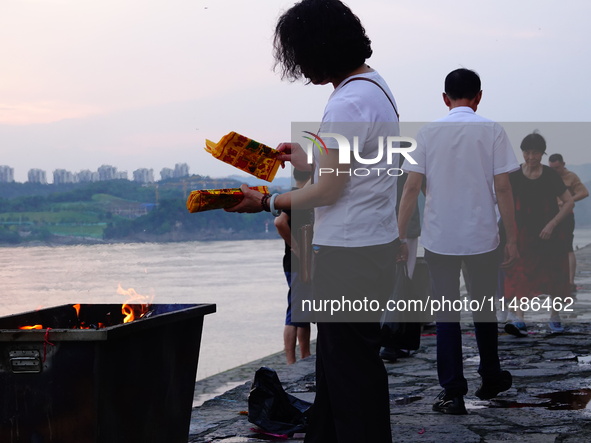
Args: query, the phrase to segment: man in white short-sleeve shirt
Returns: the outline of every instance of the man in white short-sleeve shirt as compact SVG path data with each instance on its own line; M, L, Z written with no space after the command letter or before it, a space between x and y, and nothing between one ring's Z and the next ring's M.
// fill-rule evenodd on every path
M498 355L497 323L493 305L499 266L510 266L518 257L512 193L508 173L520 168L506 133L500 125L477 115L476 111L482 95L480 79L474 71L459 68L446 77L443 98L450 111L448 116L423 127L417 137L417 148L412 154L417 164L404 163L403 169L409 173L400 204L399 223L400 240L404 243L408 221L416 204L418 196L425 178L425 205L421 238L430 272L434 299L442 302L448 300L447 309L437 313L437 361L439 381L443 389L432 409L436 411L451 414L467 414L463 398L469 390L463 372L460 315L461 311L453 301L460 301L459 280L462 262L467 266L467 284L471 289L471 298L485 304L481 312L470 307L474 317L475 330L480 356L479 372L483 382L474 394L481 399L489 399L510 388L512 383L511 373L501 370ZM495 209L497 203L507 234L503 260L498 256L499 234ZM404 247L400 258L407 259Z

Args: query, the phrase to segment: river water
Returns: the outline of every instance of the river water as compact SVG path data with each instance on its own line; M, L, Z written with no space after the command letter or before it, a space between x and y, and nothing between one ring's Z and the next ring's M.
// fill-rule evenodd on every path
M124 303L128 298L117 293L118 284L125 290L133 288L137 293L153 297L153 303L216 303L217 313L205 316L204 327L198 372L198 378L203 378L282 350L287 288L282 266L283 240L273 240L124 244L46 247L18 247L0 248L0 315L19 313L34 309L73 303Z
M0 316L65 304L86 303L122 303L128 300L117 292L118 284L124 289L132 288L140 294L153 297L153 303L216 303L218 312L205 316L201 350L197 378L201 379L282 350L287 287L282 268L283 240L263 240L169 243L149 243L46 247L14 247L0 248ZM582 247L591 243L591 229L577 229L575 233L575 247Z

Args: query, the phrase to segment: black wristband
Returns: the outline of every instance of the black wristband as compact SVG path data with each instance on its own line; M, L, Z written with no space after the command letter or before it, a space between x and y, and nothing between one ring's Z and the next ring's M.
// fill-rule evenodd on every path
M270 212L270 206L268 202L271 196L270 194L264 194L261 199L261 206L263 211Z

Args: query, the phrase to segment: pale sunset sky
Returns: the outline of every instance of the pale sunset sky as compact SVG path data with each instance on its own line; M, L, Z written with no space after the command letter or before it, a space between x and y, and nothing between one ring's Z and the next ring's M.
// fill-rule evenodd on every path
M137 168L152 168L158 180L160 169L180 163L189 163L191 173L218 177L236 174L237 170L213 158L203 151L205 138L216 140L233 130L271 146L290 139L291 121L318 121L333 87L284 82L273 70L272 37L277 17L295 2L269 0L0 0L0 164L14 167L16 181L25 182L29 168L45 169L50 183L54 169L62 168L75 172L108 164L131 174ZM494 0L423 1L351 0L346 2L362 21L373 44L374 54L367 62L387 80L397 100L402 122L424 122L443 117L447 111L441 99L444 75L460 66L474 69L481 75L484 96L478 113L501 122L528 122L526 130L540 129L544 136L544 122L591 122L591 58L589 53L591 2L584 0ZM568 164L591 163L585 124L568 127L580 133L566 143L561 136L548 135L549 152L562 152ZM524 134L516 133L515 150Z

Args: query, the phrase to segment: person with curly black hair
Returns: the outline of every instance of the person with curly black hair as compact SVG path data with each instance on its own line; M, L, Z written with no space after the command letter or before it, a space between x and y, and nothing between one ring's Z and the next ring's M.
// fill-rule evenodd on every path
M399 135L398 115L394 98L385 80L364 62L372 55L371 43L358 17L342 2L335 0L302 0L280 16L275 31L274 54L283 79L294 81L300 79L316 85L330 84L335 88L325 108L318 136L323 138L324 150L313 150L313 162L307 163L308 155L298 143L280 143L281 160L290 161L296 169L313 170L313 182L302 188L281 194L263 195L243 185L244 200L228 211L255 212L267 210L278 216L280 210L314 208L314 260L312 278L313 299L326 303L336 299L354 302L365 299L385 305L393 288L393 276L400 243L395 213L397 174L386 173L399 164L400 154L385 155L384 139ZM387 374L380 356L380 312L337 312L328 314L315 312L317 316L316 377L316 395L305 442L332 443L383 443L392 442ZM349 156L350 163L340 162L340 155ZM350 142L350 148L341 146L342 139Z
M354 15L348 7L339 1L329 0L318 0L314 1L302 1L286 12L279 20L276 27L274 45L276 65L281 67L282 79L297 80L303 76L314 84L324 84L335 79L341 80L360 68L366 69L365 61L372 55L371 43L358 17Z

